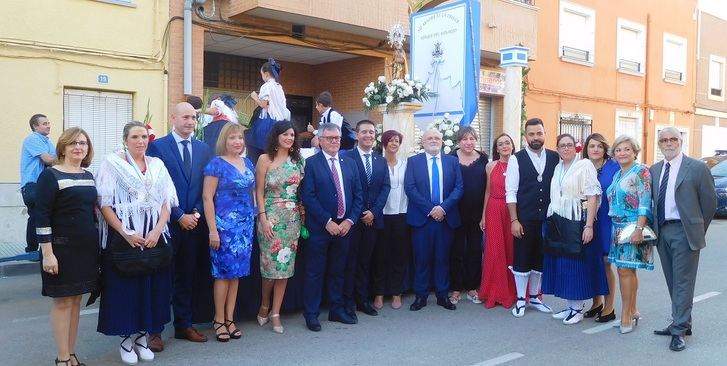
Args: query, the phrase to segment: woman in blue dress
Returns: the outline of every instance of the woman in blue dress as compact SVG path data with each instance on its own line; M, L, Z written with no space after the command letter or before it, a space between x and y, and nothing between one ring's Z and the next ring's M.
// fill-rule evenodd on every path
M290 120L291 114L286 105L286 98L280 80L280 73L282 69L282 65L277 61L271 58L260 69L261 78L264 82L260 89L259 94L255 92L251 92L251 97L258 105L261 109L259 117L251 122L250 129L247 133L247 157L256 164L258 157L262 154L265 149L268 135L271 130L274 123L278 121Z
M591 308L583 314L586 319L595 317L595 321L603 323L611 321L615 319L614 301L616 280L614 272L607 258L612 244L612 221L608 214L609 208L607 195L603 193L594 226L594 235L591 243L602 248L602 253L609 292L606 296L594 296ZM599 182L604 193L611 184L614 176L619 169L619 164L608 155L609 145L604 136L599 133L592 133L586 140L582 158L587 158L592 162L597 171Z
M620 136L614 142L613 155L620 167L607 191L610 209L609 214L613 223L612 245L607 259L617 266L622 300L622 309L621 322L619 330L621 334L632 332L634 324L638 324L640 316L636 308L636 301L638 286L637 269L653 270L653 244L643 241L643 229L653 218L652 210L651 175L648 168L636 161L640 148L637 141L633 138L628 136ZM632 224L636 224L628 242L621 243L619 238L623 229Z
M238 289L239 278L250 275L250 263L253 239L254 219L254 207L253 198L255 182L254 168L250 160L241 157L245 144L242 125L227 123L222 129L216 145L217 157L213 158L204 169L203 200L205 215L210 234L209 239L212 273L214 280L214 302L215 312L213 324L217 340L226 343L230 338L237 339L241 338L242 334L233 321Z

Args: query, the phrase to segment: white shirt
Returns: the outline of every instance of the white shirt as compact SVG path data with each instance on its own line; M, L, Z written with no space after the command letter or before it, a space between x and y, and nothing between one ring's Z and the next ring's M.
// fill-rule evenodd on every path
M517 196L519 185L519 166L518 161L514 154L512 154L508 162L508 166L506 172L506 177L505 181L506 189L506 203L517 203ZM542 175L544 171L546 163L546 153L544 147L541 151L539 155L533 151L526 145L525 149L539 175Z
M357 145L356 149L358 150L364 169L366 168L366 159L365 154L369 154L369 161L371 169L371 173L373 174L373 161L374 157L373 154L373 150L366 152L359 147ZM365 170L364 173L365 175Z
M680 153L670 161L664 160L660 177L658 187L652 187L652 189L659 189L664 178L664 174L667 161L670 165L670 170L667 183L664 205L665 220L680 220L680 216L676 206L675 195L675 188L677 176L682 162L683 153Z
M183 149L184 151L184 146L181 142L185 140L190 142L187 145L190 155L190 160L192 156L192 135L185 139L183 138L178 134L177 134L175 130L172 130L172 135L176 142L181 159L184 161L184 156ZM190 163L191 165L191 160Z
M269 116L273 119L277 121L290 120L291 113L287 108L286 98L282 86L276 82L274 78L269 78L261 87L258 96L261 100L268 100L268 106L262 110L260 117L265 118Z
M439 174L439 192L440 202L434 204L439 205L444 200L443 193L443 168L441 156L441 153L435 155L431 155L425 152L425 155L427 159L427 168L429 177L430 189L430 194L432 191L432 171L433 157L437 157L437 163Z
M407 161L402 159L397 159L397 163L393 168L387 165L390 179L390 191L385 205L383 211L383 215L395 215L407 212L408 199L404 191L404 180L407 163Z
M331 107L328 107L322 114L321 112L320 124L326 123L326 117L328 117L329 122L336 124L340 128L342 128L343 118L341 114L334 110L332 112ZM318 134L318 130L314 130L312 134L316 135Z
M325 151L321 151L326 159L326 163L330 172L331 166L331 158L335 159L333 164L335 164L337 173L339 179L340 189L342 196L341 198L343 203L343 210L345 216L346 206L346 199L345 192L343 184L343 178L341 168L340 161L338 156L332 156L328 155ZM336 217L339 219L344 218L343 217Z

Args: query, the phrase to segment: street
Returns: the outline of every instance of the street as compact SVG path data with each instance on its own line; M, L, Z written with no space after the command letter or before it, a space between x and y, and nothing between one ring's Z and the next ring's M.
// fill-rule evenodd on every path
M714 220L707 236L707 248L702 251L693 312L693 336L686 338L687 349L681 353L668 350L669 337L652 335L652 331L669 325L670 301L658 258L654 272L639 271L640 283L638 305L642 318L633 333L621 335L608 324L603 325L588 318L576 325L566 326L546 315L529 308L523 318L517 319L501 307L487 310L466 300L460 302L456 311L448 311L437 306L434 296L430 295L428 306L418 312L408 311L413 295L404 297L405 306L398 310L390 309L388 300L377 318L358 313L359 324L350 326L326 321L327 313L324 309L320 318L323 329L319 334L307 331L301 312L281 315L286 334L273 334L270 324L260 328L252 317L237 323L244 333L242 339L223 343L216 342L210 324L197 325L210 339L208 343L199 344L173 339L171 325L164 332L165 350L157 355L153 365L462 365L604 365L608 364L727 365L727 322L724 317L727 292L727 269L724 264L727 257L727 219ZM51 365L56 353L49 322L50 299L40 296L39 267L37 263L7 264L1 271L6 277L0 279L0 324L3 330L0 365ZM120 338L103 336L96 332L97 310L95 306L82 309L76 353L87 365L121 365L118 350ZM564 300L546 297L544 301L557 311L564 307ZM616 296L616 312L620 315L620 295Z

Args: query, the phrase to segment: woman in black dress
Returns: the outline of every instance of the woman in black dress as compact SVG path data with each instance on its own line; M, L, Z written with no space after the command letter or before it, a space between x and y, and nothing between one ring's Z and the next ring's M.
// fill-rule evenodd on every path
M477 295L480 285L482 253L482 240L483 234L479 227L482 214L486 181L486 173L485 168L489 159L486 154L475 149L477 142L477 132L470 126L466 126L459 129L456 136L459 148L452 153L458 157L464 184L464 193L458 207L463 224L455 230L455 235L450 254L450 273L452 293L449 300L454 304L458 303L461 295L460 291L464 289L468 300L478 304L482 302Z
M75 354L75 345L78 327L81 298L83 294L96 291L99 284L98 237L95 220L94 208L97 196L93 175L82 168L90 166L93 155L93 149L88 134L80 128L71 128L64 131L57 143L56 152L58 159L54 166L42 172L38 179L36 208L37 212L36 231L42 254L42 295L54 298L51 312L51 322L57 349L56 365L81 365Z

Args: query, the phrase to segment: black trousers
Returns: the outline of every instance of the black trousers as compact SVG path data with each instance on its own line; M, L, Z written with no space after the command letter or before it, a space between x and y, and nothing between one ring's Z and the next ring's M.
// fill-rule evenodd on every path
M542 229L543 221L531 221L522 223L524 234L520 239L514 237L514 252L513 269L518 272L528 272L532 270L542 272L543 268L543 248Z
M344 305L348 308L352 308L357 304L368 300L369 292L369 282L373 251L377 241L377 231L375 227L365 225L360 221L353 226L349 251L347 257L345 270L343 291Z
M28 183L20 189L21 191L24 203L27 208L28 217L26 229L26 245L25 252L32 252L38 250L38 243L36 235L36 226L35 222L36 218L35 208L36 194L36 183Z
M450 287L452 291L468 290L478 290L480 285L481 275L482 251L482 245L483 233L479 227L479 223L464 222L461 226L455 230L455 234L450 253Z
M374 295L385 296L387 288L393 295L399 295L403 292L405 274L410 258L411 252L410 231L409 227L406 223L406 214L399 214L397 215L384 215L384 229L378 231L378 239L374 251L373 271L372 278Z

